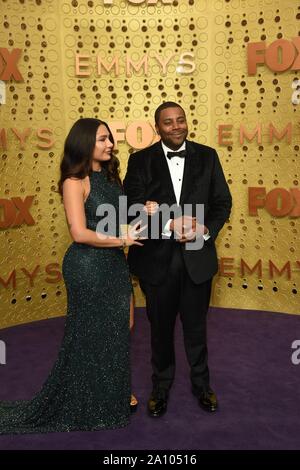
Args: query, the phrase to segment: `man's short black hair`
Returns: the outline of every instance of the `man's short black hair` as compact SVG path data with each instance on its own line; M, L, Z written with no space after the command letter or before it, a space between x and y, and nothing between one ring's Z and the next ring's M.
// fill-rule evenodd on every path
M180 105L177 103L170 101L166 102L164 102L156 109L154 117L155 121L155 124L159 124L158 123L160 116L161 111L167 108L174 107L178 107L180 108L185 112L181 105Z

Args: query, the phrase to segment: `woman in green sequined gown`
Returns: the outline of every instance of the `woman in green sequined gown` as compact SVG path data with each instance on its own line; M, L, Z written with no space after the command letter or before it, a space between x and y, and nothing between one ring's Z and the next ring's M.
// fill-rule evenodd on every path
M108 429L128 425L130 411L129 314L132 289L126 259L122 247L137 244L138 232L136 228L130 230L127 237L120 239L118 229L109 237L96 233L96 225L102 219L95 214L99 204L111 204L118 214L119 198L122 192L118 171L119 162L113 154L113 138L107 125L99 120L86 118L75 123L66 139L59 186L61 192L71 235L74 241L68 249L63 259L63 275L66 286L68 306L64 336L57 360L41 391L31 401L0 402L0 434L33 433L63 431Z

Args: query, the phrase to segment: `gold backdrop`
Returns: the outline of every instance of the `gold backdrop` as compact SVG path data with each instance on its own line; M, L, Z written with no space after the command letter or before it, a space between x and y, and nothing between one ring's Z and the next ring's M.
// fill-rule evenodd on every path
M164 100L177 101L186 109L191 139L215 147L219 154L233 197L234 204L231 217L218 238L220 269L215 279L211 304L217 306L299 313L299 180L299 59L300 49L298 31L300 8L296 0L125 0L115 1L93 0L0 0L1 16L0 43L0 143L1 166L0 219L1 261L0 267L1 327L64 314L66 309L66 295L61 273L62 258L70 241L60 198L56 191L64 139L73 122L80 117L97 117L109 122L114 131L123 178L129 153L154 141L153 118L154 110ZM137 305L143 305L144 301L135 280Z

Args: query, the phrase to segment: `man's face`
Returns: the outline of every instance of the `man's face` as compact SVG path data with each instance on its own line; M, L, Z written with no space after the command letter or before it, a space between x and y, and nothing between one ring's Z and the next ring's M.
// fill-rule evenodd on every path
M173 150L179 149L182 144L185 140L188 134L188 128L184 111L179 107L171 107L162 110L159 117L159 120L155 127L158 134L160 135L161 139L165 145Z

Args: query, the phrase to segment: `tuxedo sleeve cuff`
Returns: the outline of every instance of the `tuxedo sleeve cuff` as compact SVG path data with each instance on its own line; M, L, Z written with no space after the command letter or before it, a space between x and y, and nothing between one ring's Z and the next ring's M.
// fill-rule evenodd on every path
M208 229L207 233L203 234L203 237L205 241L206 241L211 238L209 230Z
M162 232L162 235L167 238L171 238L172 234L172 230L171 232L170 227L172 220L173 219L169 219L164 228Z

